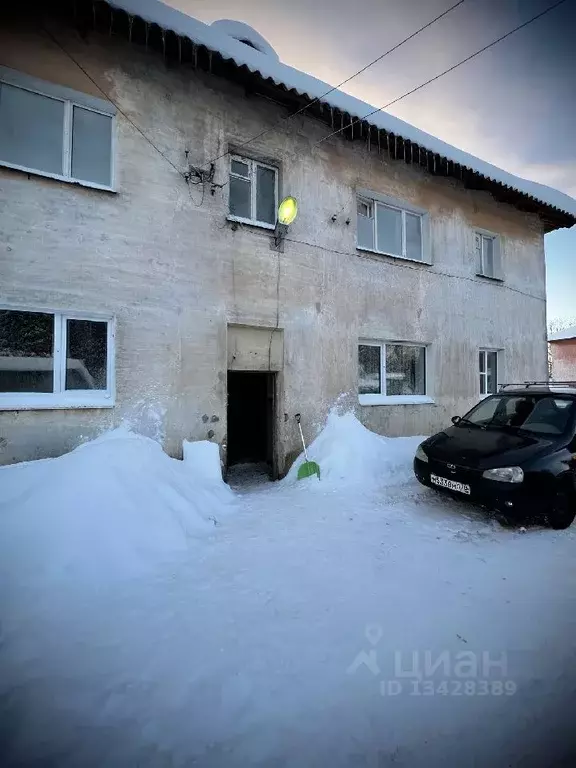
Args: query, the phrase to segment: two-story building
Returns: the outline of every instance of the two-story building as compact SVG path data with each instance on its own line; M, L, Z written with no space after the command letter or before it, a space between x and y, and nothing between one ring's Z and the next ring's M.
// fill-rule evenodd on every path
M300 412L305 432L310 439L335 404L353 408L366 426L389 436L432 433L504 381L546 378L547 365L544 233L576 223L576 201L558 192L513 176L280 62L271 46L249 27L229 21L205 25L155 0L61 0L45 5L24 0L0 12L0 461L6 463L58 454L120 422L162 439L167 452L179 456L182 439L211 439L220 443L229 461L266 460L282 475L299 446L294 414ZM278 204L289 195L297 201L298 215L288 227L278 227Z

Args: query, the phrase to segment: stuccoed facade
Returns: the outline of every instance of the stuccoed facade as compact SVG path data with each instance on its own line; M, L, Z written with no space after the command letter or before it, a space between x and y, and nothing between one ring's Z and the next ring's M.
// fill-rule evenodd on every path
M166 66L160 57L119 39L92 32L84 39L64 25L51 27L60 42L100 88L47 36L20 21L4 25L0 34L0 65L102 99L101 87L119 107L115 120L115 192L105 192L0 167L0 301L6 307L103 313L114 317L115 353L115 398L113 407L12 410L0 411L0 462L5 463L61 454L86 439L123 422L162 439L167 452L179 456L183 439L213 439L226 448L226 378L229 367L276 370L275 440L278 473L283 473L299 445L293 414L300 411L306 436L311 439L333 406L352 408L368 428L390 436L432 433L469 408L479 397L478 350L499 350L499 382L547 377L544 230L540 219L451 180L430 176L423 170L336 137L313 148L327 127L303 116L283 123L239 152L279 168L279 196L295 195L300 212L281 248L274 248L272 231L228 222L229 157L216 159L213 186L188 185L176 169L185 171L186 161L199 168L267 128L285 114L275 103L247 95L240 86L203 72ZM427 403L360 405L358 394L358 344L360 339L426 344ZM430 265L357 250L357 190L399 200L427 212ZM500 237L502 281L477 277L475 234L482 229ZM241 357L253 345L251 361Z

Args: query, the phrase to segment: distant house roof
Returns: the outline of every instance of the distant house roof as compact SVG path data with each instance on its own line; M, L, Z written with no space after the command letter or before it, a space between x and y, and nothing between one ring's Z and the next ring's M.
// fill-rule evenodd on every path
M567 328L563 330L550 334L548 338L550 342L567 340L572 339L576 339L576 325Z
M364 116L373 111L374 107L337 89L330 91L332 86L282 63L273 49L261 36L247 25L231 21L218 21L209 26L157 0L106 0L107 6L125 11L129 17L129 37L142 43L142 35L133 34L133 18L137 18L206 49L210 52L210 71L213 71L212 52L246 72L250 72L306 101L319 100L314 109L308 112L321 119L333 121L336 110L336 127L344 126L343 136L351 139L362 138L373 146L384 136L388 150L393 158L424 167L434 175L448 176L461 180L467 188L488 190L497 199L541 216L547 231L562 227L570 227L576 223L576 200L565 194L541 184L515 176L442 141L383 111L378 111L364 121ZM163 33L154 46L167 53L170 42ZM147 26L145 36L147 45L153 46L153 33ZM182 58L182 46L178 44L178 55ZM199 59L195 47L194 60ZM109 26L111 32L113 26L111 18Z

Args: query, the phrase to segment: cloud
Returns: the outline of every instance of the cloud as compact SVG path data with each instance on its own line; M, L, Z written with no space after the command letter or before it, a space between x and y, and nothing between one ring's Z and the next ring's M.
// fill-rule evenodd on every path
M510 151L510 142L506 137L502 137L498 129L487 129L484 111L467 108L457 102L452 102L452 109L448 100L443 103L423 95L416 103L399 103L395 109L394 114L449 143L515 175L552 187L576 198L576 158L555 162L527 162L525 155ZM525 148L520 144L518 147L522 152Z
M564 98L563 109L559 109L558 84L548 67L559 64L548 49L544 55L537 45L543 26L539 30L530 28L535 40L519 36L481 56L450 75L392 106L388 111L424 131L516 175L551 186L576 198L576 160L572 146L572 112ZM166 0L170 4L209 23L215 18L241 18L259 30L279 53L282 60L329 83L338 83L429 18L447 8L445 0L431 0L425 15L419 0L391 0L386 10L379 0L358 0L352 6L344 0L320 0L311 6L307 0L294 0L291 6L267 0ZM498 0L489 0L492 11L471 4L462 6L381 63L344 86L344 90L375 106L382 106L519 22L518 8L501 6ZM536 57L536 65L527 79L524 69ZM543 158L544 162L532 163L533 157ZM555 121L542 119L555 113ZM356 34L348 36L351 27Z
M519 160L517 162L515 173L522 176L552 187L576 198L576 162L562 163L547 163L537 164L539 163L526 164Z

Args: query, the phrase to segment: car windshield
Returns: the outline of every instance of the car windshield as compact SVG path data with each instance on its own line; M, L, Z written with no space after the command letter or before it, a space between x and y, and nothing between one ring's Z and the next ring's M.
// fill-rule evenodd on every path
M540 434L557 435L563 434L572 423L576 406L576 401L569 398L545 395L541 396L533 395L495 395L484 400L462 418L463 425L472 424L480 428L519 429Z

